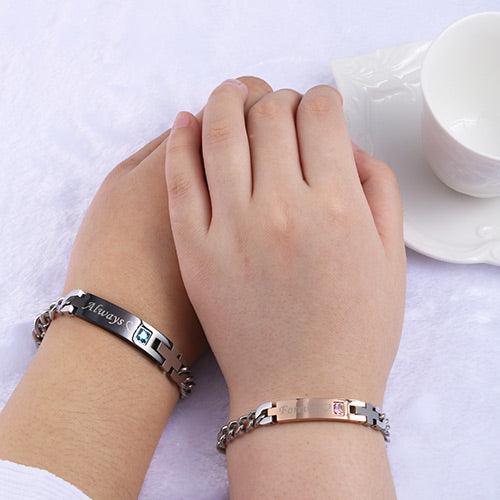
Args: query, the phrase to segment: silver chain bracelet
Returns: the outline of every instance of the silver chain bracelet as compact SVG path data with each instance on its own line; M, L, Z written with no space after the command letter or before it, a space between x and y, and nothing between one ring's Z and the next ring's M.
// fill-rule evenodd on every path
M33 331L34 339L38 346L43 340L47 330L53 320L60 315L66 315L78 317L102 328L129 342L144 353L151 359L156 362L169 379L173 381L178 386L181 398L187 397L191 392L194 383L190 368L182 363L182 356L177 350L171 340L153 327L136 316L114 304L99 297L81 290L74 290L64 297L60 298L53 303L35 319Z
M238 436L264 425L296 421L339 421L355 423L367 426L381 432L386 442L390 441L390 429L389 420L383 412L369 403L357 400L345 399L299 398L297 399L263 403L253 411L235 420L229 422L221 428L217 436L217 449L224 453L228 444Z

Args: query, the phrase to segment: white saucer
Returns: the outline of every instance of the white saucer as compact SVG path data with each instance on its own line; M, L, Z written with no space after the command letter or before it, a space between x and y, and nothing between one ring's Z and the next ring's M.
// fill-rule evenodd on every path
M440 260L457 263L487 263L500 266L500 198L480 199L460 194L450 189L439 181L424 161L421 148L420 117L421 104L420 71L422 59L430 43L421 43L380 50L373 54L334 61L333 66L334 77L344 98L344 106L354 142L390 164L398 178L402 194L405 213L405 241L407 246L423 254Z

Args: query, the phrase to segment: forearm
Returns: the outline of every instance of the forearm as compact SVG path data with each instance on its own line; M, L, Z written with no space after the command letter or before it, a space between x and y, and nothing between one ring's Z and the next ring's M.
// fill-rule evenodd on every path
M178 390L154 364L124 342L103 330L77 319L61 317L54 322L29 369L0 415L0 458L46 469L69 481L93 498L137 498L152 455L168 417L178 399Z

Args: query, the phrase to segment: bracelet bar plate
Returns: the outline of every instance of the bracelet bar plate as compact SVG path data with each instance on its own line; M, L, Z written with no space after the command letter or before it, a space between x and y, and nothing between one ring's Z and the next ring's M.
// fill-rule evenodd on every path
M83 295L73 295L69 301L69 305L73 306L72 315L102 328L134 344L156 361L161 364L163 360L159 353L153 347L153 343L154 339L160 337L160 340L171 346L170 341L150 325L144 323L141 319L118 306L102 298L89 293L83 293Z
M223 453L231 441L253 429L263 426L296 421L342 421L360 424L381 432L386 442L390 441L390 427L388 419L384 413L370 403L352 399L301 398L287 400L283 400L275 402L270 401L263 403L253 411L229 422L220 428L217 438L217 449Z
M344 399L298 398L299 399L277 401L267 412L267 415L272 417L277 422L311 420L350 421L360 423L367 423L367 418L363 415L358 415L351 410L351 406L359 402Z

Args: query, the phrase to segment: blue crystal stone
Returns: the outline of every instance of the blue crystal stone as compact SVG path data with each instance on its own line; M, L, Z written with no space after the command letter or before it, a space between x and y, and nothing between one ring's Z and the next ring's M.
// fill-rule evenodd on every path
M143 326L141 326L136 333L135 336L136 341L144 345L146 345L148 342L152 334L152 332L147 329Z

